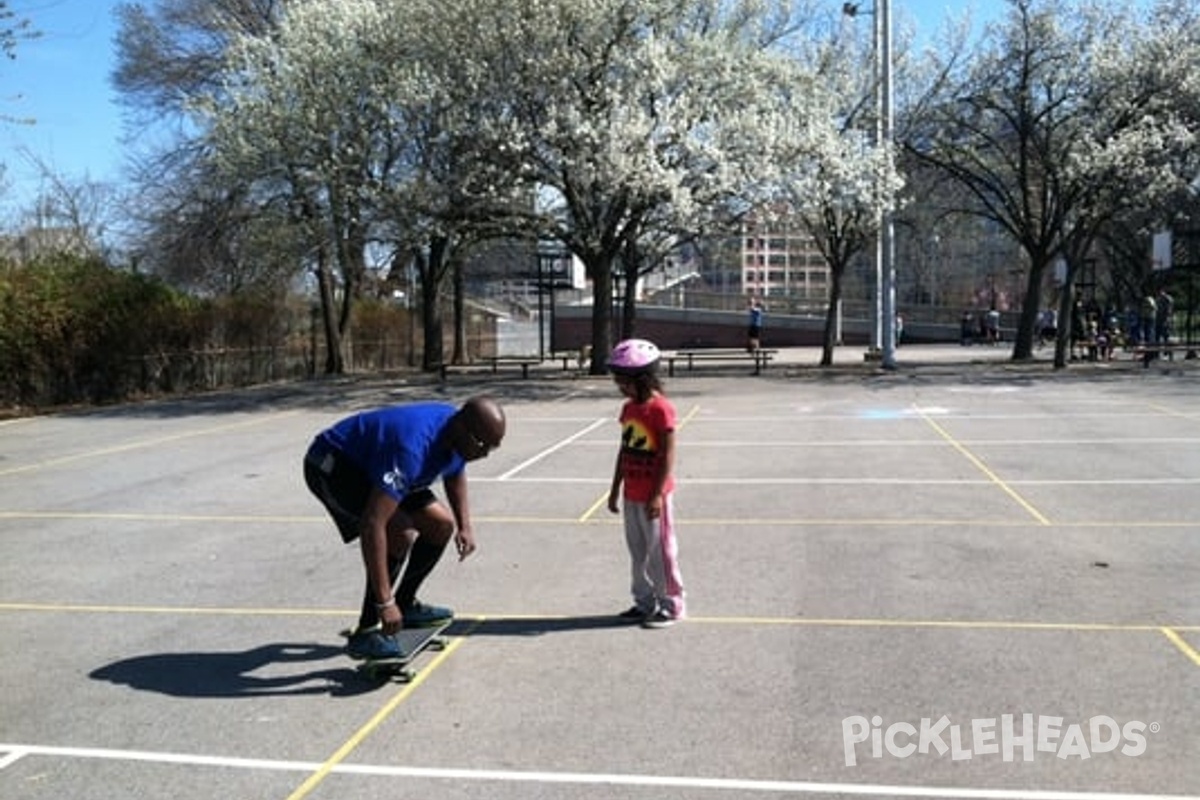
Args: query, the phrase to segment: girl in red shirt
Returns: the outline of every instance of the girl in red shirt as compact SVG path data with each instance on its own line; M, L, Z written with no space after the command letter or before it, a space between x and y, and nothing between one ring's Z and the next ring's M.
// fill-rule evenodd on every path
M679 566L673 509L675 438L677 420L675 408L665 395L657 374L660 352L654 344L646 340L630 339L618 344L609 358L608 366L619 389L626 399L619 417L622 434L608 502L609 510L614 513L623 511L626 539L631 558L631 589L635 604L619 616L638 621L646 628L665 628L684 617L684 590Z

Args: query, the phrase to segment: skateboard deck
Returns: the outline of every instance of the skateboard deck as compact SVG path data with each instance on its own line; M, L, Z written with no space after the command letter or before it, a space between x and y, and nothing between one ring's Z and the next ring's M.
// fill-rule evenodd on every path
M399 657L380 659L366 659L359 663L358 670L373 680L393 679L406 683L415 678L416 672L410 668L411 663L425 650L443 650L447 643L441 634L451 625L451 619L433 626L402 629L393 637L401 651Z

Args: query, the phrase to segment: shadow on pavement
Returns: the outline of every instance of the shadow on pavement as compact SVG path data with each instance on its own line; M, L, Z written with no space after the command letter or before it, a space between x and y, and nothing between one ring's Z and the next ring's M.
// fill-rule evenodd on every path
M347 696L367 692L379 687L380 683L368 679L352 666L315 669L285 675L275 674L255 675L257 671L285 664L307 664L345 657L343 648L324 645L296 643L274 643L244 651L164 653L139 656L115 662L89 673L92 679L177 697L206 698L227 698L326 694L334 696Z
M445 632L451 636L532 636L579 631L637 627L637 623L609 614L584 616L508 617L473 619L468 618L458 619Z

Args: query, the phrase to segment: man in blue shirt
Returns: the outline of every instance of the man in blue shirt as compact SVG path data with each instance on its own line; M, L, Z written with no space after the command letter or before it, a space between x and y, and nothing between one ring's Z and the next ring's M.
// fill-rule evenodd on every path
M477 395L458 408L442 403L417 403L362 412L342 420L316 436L304 458L305 483L330 514L344 542L359 540L366 574L366 589L358 625L350 638L347 651L356 658L381 658L399 655L393 636L401 628L434 625L452 618L452 610L422 603L415 596L453 537L461 561L476 549L467 496L466 463L483 457L500 446L506 427L504 412L492 398ZM440 502L430 487L441 478L449 507ZM396 582L407 559L403 578Z
M747 333L747 351L753 353L757 351L760 346L764 315L764 307L760 299L754 299L751 303L749 309L749 319Z

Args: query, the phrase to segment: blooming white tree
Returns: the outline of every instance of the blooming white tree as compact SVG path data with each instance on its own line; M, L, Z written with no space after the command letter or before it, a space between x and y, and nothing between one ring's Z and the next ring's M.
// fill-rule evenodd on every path
M387 7L371 0L304 0L289 4L276 30L234 34L225 53L224 82L220 89L193 101L216 162L227 173L253 179L262 204L280 204L305 232L320 298L328 353L327 372L341 372L344 365L341 345L364 277L373 209L372 198L392 153L391 100L399 91L385 54L389 33L398 23Z
M925 126L912 132L906 144L913 154L959 181L973 195L976 213L994 221L1019 243L1029 264L1028 282L1013 352L1016 361L1030 358L1047 270L1056 257L1065 257L1073 271L1102 228L1129 206L1147 206L1193 176L1195 124L1180 113L1180 87L1194 86L1195 37L1178 18L1150 22L1131 5L1076 3L1065 0L1009 0L1008 16L992 27L968 68L944 82ZM1063 367L1069 326L1063 324L1056 353L1056 364ZM1070 278L1060 306L1060 319L1070 320Z
M685 238L731 220L754 207L779 200L783 184L794 198L811 197L815 186L840 201L851 196L877 206L891 185L883 163L854 146L831 93L816 81L792 42L806 16L793 2L753 0L460 0L451 6L422 0L294 0L275 31L237 35L229 46L222 89L199 104L213 150L230 173L254 176L263 197L283 204L307 227L331 344L346 328L364 267L363 250L372 241L387 241L412 254L422 268L428 342L442 337L430 326L442 275L463 242L503 234L557 238L583 261L593 282L592 351L604 354L610 345L613 274L618 254L640 242ZM340 312L334 317L335 288L340 288ZM603 359L593 359L592 370L603 371Z
M779 137L775 159L778 166L779 214L792 218L810 235L829 268L830 280L822 343L821 366L831 366L837 335L837 318L847 266L878 236L883 212L894 210L903 182L896 165L893 143L880 140L878 108L875 99L874 71L862 68L874 56L862 36L838 34L828 41L814 44L813 63L820 65L808 89L809 103L791 123L805 128L805 136Z
M777 47L783 20L795 21L797 11L785 3L660 0L548 0L521 4L526 13L512 13L512 4L488 0L466 0L455 8L488 72L481 76L485 95L496 99L476 130L489 151L506 156L513 175L543 202L536 220L542 234L559 240L582 260L593 283L592 349L597 355L609 350L614 265L620 251L649 232L696 230L721 217L739 213L765 197L775 179L777 137L807 135L807 127L793 124L808 105L795 61ZM596 358L591 370L603 372L603 359Z

